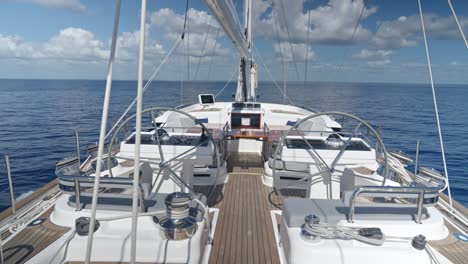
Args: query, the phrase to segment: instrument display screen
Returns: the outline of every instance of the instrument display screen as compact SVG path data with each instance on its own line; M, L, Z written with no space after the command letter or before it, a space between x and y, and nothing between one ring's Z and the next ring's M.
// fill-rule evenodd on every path
M199 97L199 103L202 105L207 105L214 104L215 102L214 95L210 94L200 94Z
M233 129L246 128L261 129L261 114L253 113L231 113L231 126Z

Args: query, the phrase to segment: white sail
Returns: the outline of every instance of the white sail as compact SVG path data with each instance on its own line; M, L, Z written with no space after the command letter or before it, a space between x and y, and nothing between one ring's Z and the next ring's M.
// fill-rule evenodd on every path
M239 19L232 1L212 0L205 0L205 2L219 23L223 28L225 32L233 42L236 47L240 53L241 57L248 58L250 53L247 44L245 36L244 29L240 23Z

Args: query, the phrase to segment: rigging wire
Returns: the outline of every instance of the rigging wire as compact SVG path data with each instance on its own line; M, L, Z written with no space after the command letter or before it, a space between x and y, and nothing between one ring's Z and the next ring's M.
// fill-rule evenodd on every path
M286 17L285 10L283 2L283 0L280 0L281 5L282 9L283 12L282 12L285 23L285 25L287 33L289 43L291 51L292 57L294 64L297 76L298 80L299 78L299 73L296 60L295 57L294 51L292 46L292 42L291 39L288 25Z
M351 37L350 40L353 40L356 32L361 20L363 13L365 9L365 4L364 0L363 1L363 8L361 10L360 14L358 18L358 20L355 26Z
M306 51L305 64L305 74L304 79L305 77L304 84L304 88L307 89L307 82L308 64L308 59L309 49L308 44L309 46L309 41L310 23L310 15L311 13L309 9L308 16L307 33ZM362 16L362 11L361 14Z
M365 0L363 2L362 10L361 8L360 14L356 23L354 27L353 33L352 33L351 37L346 41L351 42L354 40L355 36L356 33L361 21L366 7ZM343 56L331 56L329 57L328 57L327 61L334 60L341 57L345 57ZM345 50L344 52L345 56L347 56L350 50L349 45ZM337 64L338 68L339 68L345 65L344 64L342 61L341 63Z
M189 0L187 0L186 3L185 14L184 19L183 30L182 37L180 38L184 39L185 32L187 24L188 16Z
M167 63L169 59L174 53L182 42L183 40L183 32L181 38L178 38L171 49L166 55L159 65L155 70L145 85L143 89L144 92L149 88L156 77L159 73L163 66ZM129 112L136 102L136 97L116 122L106 135L105 138L109 138L108 137L115 129L123 119Z
M466 47L468 48L468 42L465 36L463 29L461 25L454 9L452 5L451 0L448 0L448 3L450 8L452 12L459 29L461 35L464 41Z
M436 119L437 126L440 146L441 148L442 159L443 163L444 171L446 179L446 188L448 192L449 200L450 204L450 208L453 212L453 206L452 202L451 191L449 182L449 178L446 161L445 152L442 134L441 128L438 108L436 95L434 83L433 79L432 68L427 41L426 33L425 28L422 8L421 4L421 0L418 0L418 4L420 17L423 36L425 50L428 68L431 85L432 94Z
M213 62L216 49L217 42L218 40L219 34L221 27L220 25L217 30L216 36L213 48L213 53L212 51L211 57L208 73L208 78L207 78L209 81L211 72Z
M145 85L143 89L144 93L150 86L159 73L163 66L168 62L169 58L173 55L180 45L180 44L184 42L186 24L185 20L188 18L185 18L184 23L183 30L181 34L180 38L177 39L172 47L155 70ZM109 136L115 129L118 125L129 112L136 102L136 97L132 102L127 108L124 112L114 124L105 137L107 139ZM187 0L186 14L184 15L187 17L188 4L189 0ZM181 91L182 93L183 83L183 77L181 80ZM182 95L181 93L181 97L182 99Z
M276 14L274 1L272 0L272 4L271 2L272 7L272 11L275 23L275 28L277 39L280 55L282 64L283 78L283 88L284 94L283 92L284 97L283 100L286 101L286 83L285 66L285 62L283 56L281 44L278 27L278 23Z
M295 105L293 101L286 95L285 91L283 91L277 82L274 78L265 62L257 49L255 44L253 44L254 49L257 54L258 58L259 59L266 70L269 76L271 81L273 81L275 85L278 89L283 95L286 100L292 105Z
M211 17L208 28L207 32L205 36L204 42L203 44L201 53L197 66L194 78L194 80L197 80L197 76L199 71L199 66L200 68L201 61L203 57L206 44L207 40L209 34L211 29L211 25L213 20L213 16L211 16Z
M236 66L233 72L233 74L230 79L225 85L214 97L215 98L222 93L225 89L234 79L237 74L238 76L238 67Z
M190 79L190 36L189 32L190 28L190 23L189 18L190 20L189 13L189 0L187 0L186 3L186 8L184 22L184 26L183 31L184 29L184 35L186 31L187 33L187 83ZM183 102L183 80L181 84L180 95L180 103L182 106Z

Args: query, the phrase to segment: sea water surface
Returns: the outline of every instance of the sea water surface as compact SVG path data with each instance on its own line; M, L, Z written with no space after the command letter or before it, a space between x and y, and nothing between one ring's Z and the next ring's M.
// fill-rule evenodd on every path
M75 129L79 132L81 146L95 144L98 138L105 85L105 81L61 80L0 80L0 155L0 211L10 206L7 180L3 158L5 154L10 156L15 197L19 199L54 179L55 163L66 156L73 156L75 152ZM414 157L417 138L421 140L420 151L420 165L430 166L443 171L440 147L438 139L431 89L429 85L349 83L288 83L287 88L287 96L297 105L307 106L323 111L341 111L353 113L374 125L382 128L384 141L387 147L400 149ZM438 85L436 86L452 194L456 200L468 207L468 85ZM224 82L183 82L170 82L160 81L153 83L145 94L143 106L176 106L181 104L197 102L199 93L218 93L225 84ZM112 89L110 120L118 118L136 95L136 81L114 81ZM272 82L260 82L259 87L260 93L259 102L283 102L284 97ZM236 85L232 83L217 97L217 101L231 101Z

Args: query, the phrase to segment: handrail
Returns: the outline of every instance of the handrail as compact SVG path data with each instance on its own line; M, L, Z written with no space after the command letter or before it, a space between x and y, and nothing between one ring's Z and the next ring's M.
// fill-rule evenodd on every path
M85 176L63 175L56 175L60 180L64 180L74 182L75 204L75 210L77 211L81 210L81 204L80 200L81 192L81 186L80 182L87 181L91 184L93 183L95 177L89 176ZM133 179L127 178L117 178L111 177L109 178L105 178L100 180L100 185L102 186L106 184L121 184L128 185L129 189L133 189ZM138 187L140 195L139 199L140 201L140 211L143 212L145 211L144 204L144 193L143 186L139 182Z
M227 132L230 128L228 120L223 127L222 130Z
M269 132L270 132L270 128L268 126L266 122L264 122L263 130L265 135L268 136Z
M270 129L265 121L263 127L263 132L267 140L263 144L263 157L264 161L267 161L269 159L271 152L270 139L269 141L270 135Z
M349 223L354 223L355 209L356 198L362 193L383 194L418 194L417 209L417 223L421 224L422 216L423 203L426 192L438 192L444 188L436 187L413 187L391 186L362 186L355 190L352 195L350 199L350 205L348 219Z

